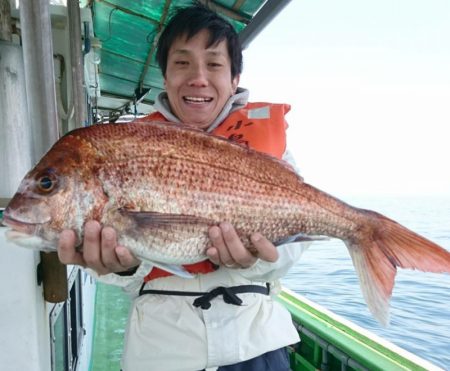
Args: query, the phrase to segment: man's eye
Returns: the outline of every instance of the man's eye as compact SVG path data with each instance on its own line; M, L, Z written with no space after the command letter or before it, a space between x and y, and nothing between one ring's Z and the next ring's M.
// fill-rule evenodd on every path
M175 64L178 65L186 65L189 63L186 61L175 61Z

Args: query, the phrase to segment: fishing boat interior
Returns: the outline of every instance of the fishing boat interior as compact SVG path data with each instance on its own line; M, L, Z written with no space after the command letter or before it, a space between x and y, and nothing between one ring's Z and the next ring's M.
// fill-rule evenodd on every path
M4 210L24 175L60 136L73 129L89 125L131 121L152 111L155 98L164 88L162 75L155 60L156 40L174 9L192 3L187 0L143 0L139 1L107 0L0 0L0 164L2 171L0 182L0 210ZM129 301L119 288L100 284L77 266L62 266L55 253L41 253L17 247L6 239L6 227L0 227L0 264L1 306L0 369L5 370L50 371L120 370L120 358ZM437 368L429 363L345 320L286 288L277 298L291 313L302 340L290 348L291 370L428 370ZM269 23L288 6L290 0L201 0L204 4L219 13L234 25L244 48L251 48L252 42Z

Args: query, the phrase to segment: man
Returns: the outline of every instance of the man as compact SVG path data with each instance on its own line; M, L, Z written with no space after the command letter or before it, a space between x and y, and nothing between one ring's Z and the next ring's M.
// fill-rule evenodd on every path
M267 282L271 282L271 293L275 292L278 279L283 276L299 257L301 250L288 245L277 248L257 231L250 237L258 254L252 254L244 247L232 225L225 221L209 229L211 245L206 252L209 260L184 268L195 276L190 279L177 276L137 260L124 246L117 246L115 231L110 227L102 227L97 221L86 222L83 252L75 251L75 237L72 231L63 231L58 252L61 261L66 264L78 264L95 271L105 281L120 285L136 295L140 286L139 296L134 300L130 313L122 362L123 371L156 370L198 370L202 369L237 370L290 370L285 346L300 340L288 312L271 298L266 287ZM229 23L201 4L178 10L161 35L158 44L157 58L163 73L166 91L159 96L155 104L156 112L143 120L165 120L195 127L230 139L280 158L285 150L285 126L284 114L289 110L289 106L264 103L247 103L248 91L237 87L242 67L242 53L237 34ZM198 306L192 296L183 296L196 291L209 293L218 287L241 288L237 297L233 294L205 295Z

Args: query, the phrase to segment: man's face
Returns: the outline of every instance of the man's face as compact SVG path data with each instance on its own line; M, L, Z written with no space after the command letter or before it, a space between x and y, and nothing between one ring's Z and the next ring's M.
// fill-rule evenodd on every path
M182 122L202 129L206 128L214 121L221 111L229 97L234 94L239 81L239 75L232 79L231 74L231 62L228 54L226 40L222 41L208 48L209 31L203 30L187 41L185 37L177 38L169 49L165 81L165 86L172 111Z

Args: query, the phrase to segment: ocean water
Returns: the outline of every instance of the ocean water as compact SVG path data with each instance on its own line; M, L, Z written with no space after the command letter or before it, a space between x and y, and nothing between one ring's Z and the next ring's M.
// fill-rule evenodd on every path
M315 242L304 254L300 260L289 272L282 281L283 285L405 349L447 370L450 370L450 274L435 274L409 270L398 270L390 308L390 325L386 328L382 327L370 314L361 293L357 277L345 245L339 240ZM377 211L393 219L414 231L430 239L450 251L450 198L434 197L390 197L364 198L360 197L343 199L348 203L360 207Z

